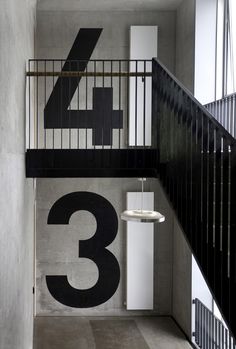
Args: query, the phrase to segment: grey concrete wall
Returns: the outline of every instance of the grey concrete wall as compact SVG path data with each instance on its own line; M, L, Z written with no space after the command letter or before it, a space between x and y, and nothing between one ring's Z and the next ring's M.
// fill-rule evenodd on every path
M174 72L175 60L175 11L112 11L108 12L98 11L43 11L37 10L37 56L40 58L66 58L74 40L80 28L104 28L96 48L91 58L94 59L129 59L129 29L130 25L158 25L159 29L158 49L159 57L170 70Z
M176 76L184 85L186 87L193 93L194 87L194 59L195 37L195 0L183 0L177 10L176 15Z
M176 217L175 216L173 227L173 284L172 307L172 314L176 320L191 340L191 277L192 273L191 266L191 252L180 226L179 225ZM195 37L195 0L183 0L176 12L176 64L175 75L183 84L186 87L193 93L194 87L194 59Z
M1 111L0 126L0 235L0 349L32 349L33 302L32 288L33 284L33 185L32 180L25 180L24 132L25 108L25 72L26 60L34 55L34 49L35 1L25 0L10 0L1 2L0 15L0 79L1 83L0 96L0 107Z
M85 179L37 179L37 286L36 290L37 308L37 315L138 315L144 312L137 312L125 311L126 283L126 223L119 219L118 233L116 238L108 248L115 256L119 263L121 271L121 277L119 286L115 294L105 303L95 307L86 309L71 308L56 301L49 292L45 280L45 275L55 275L59 274L68 275L68 280L74 288L88 288L93 286L97 279L97 269L92 261L78 258L78 240L90 238L96 230L95 220L91 213L84 211L80 211L73 214L68 225L47 225L47 219L49 211L54 202L64 195L76 191L90 191L104 196L114 207L118 216L126 207L126 191L140 191L140 183L135 179L83 178ZM172 300L172 236L173 214L166 200L158 180L151 179L146 182L145 191L155 191L155 208L163 213L166 217L166 222L155 225L155 236L154 240L155 248L155 277L154 282L155 308L154 312L158 314L171 314Z
M182 230L176 218L174 216L173 241L173 279L172 312L173 316L181 327L191 340L191 318L192 306L191 302L192 298L191 294L192 274L192 256L191 251L186 241Z
M56 239L57 229L47 225L46 220L50 206L62 195L72 191L83 190L89 190L100 194L107 198L114 206L118 214L125 208L125 192L139 190L138 182L134 179L82 179L74 180L68 179L48 180L37 180L37 314L44 315L77 315L92 314L117 315L125 313L124 303L125 299L125 224L120 222L118 235L111 247L120 262L122 276L119 288L114 296L107 303L92 309L83 310L66 307L56 302L48 292L45 282L45 274L64 270L68 272L68 264L71 268L70 277L78 288L82 279L85 287L88 287L88 278L96 279L96 270L89 264L78 264L77 249L72 258L69 253L70 247L74 249L73 241L78 241L78 226L85 222L85 231L80 234L89 234L89 229L94 223L90 214L75 214L72 219L71 236L67 239L62 230L58 231L64 244ZM43 10L39 3L37 14L37 58L66 58L76 36L80 28L104 28L91 59L129 59L129 25L158 25L159 29L158 46L159 57L173 72L175 65L175 11L84 11L72 10L64 6L62 10L57 11L54 7L51 11ZM159 227L159 233L155 238L155 311L160 314L171 314L172 280L172 242L171 219L165 223ZM150 187L155 188L156 194L160 191L159 185L151 181ZM168 211L166 215L171 215L163 201L158 201L161 208Z
M130 25L158 25L158 53L159 57L173 73L175 65L175 11L94 11L92 7L90 11L79 10L79 6L70 7L71 2L65 3L62 10L60 6L58 11L55 6L51 11L42 10L44 7L40 1L37 13L37 36L36 45L37 57L42 58L66 58L80 28L103 28L101 35L93 53L91 59L129 59ZM92 94L94 83L94 77L86 79L85 77L81 79L79 87L76 91L70 105L71 109L81 109L93 109L93 101ZM39 104L36 111L39 119L38 125L39 147L43 148L45 143L45 131L43 127L43 115L45 102L51 93L53 88L53 78L46 78L46 98L44 98L45 90L45 78L39 78L39 95L43 97L39 99ZM127 107L128 99L126 78L119 79L113 77L112 81L113 89L113 106L115 110L123 109L123 125L127 125ZM92 130L90 129L85 137L85 130L79 129L77 138L77 130L72 130L70 134L71 138L71 143L68 138L68 133L65 129L62 131L63 145L65 147L69 145L73 148L77 148L78 139L81 148L93 148L92 141ZM127 143L127 130L125 127L119 132L113 129L113 147L118 147L118 143L124 148ZM61 133L56 130L52 141L52 133L49 129L46 133L47 142L47 146L51 148L53 140L55 148L61 148ZM96 77L96 87L102 87L105 80L105 86L110 87L111 79L106 77L104 81L101 77ZM53 68L57 71L61 70L61 62L56 62ZM40 62L38 66L39 70L43 71L45 69L44 62ZM107 62L104 66L105 71L110 72L110 62ZM118 62L113 63L113 71L119 71ZM102 64L97 63L96 70L102 72L103 70ZM94 63L88 64L88 71L93 71L94 67ZM127 71L127 64L122 63L121 71ZM52 62L47 63L47 70L52 70ZM119 80L122 85L121 92L121 98L119 98ZM33 120L31 120L31 130L33 133ZM34 137L32 133L31 142L33 142ZM84 97L87 90L87 98Z

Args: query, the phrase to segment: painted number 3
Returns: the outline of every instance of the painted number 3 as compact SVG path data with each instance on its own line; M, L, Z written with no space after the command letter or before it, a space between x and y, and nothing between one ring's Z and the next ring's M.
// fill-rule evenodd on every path
M48 224L69 224L70 217L75 211L84 210L91 212L95 217L97 224L97 228L95 234L89 239L79 241L79 257L87 258L93 261L97 265L99 272L98 282L92 287L88 289L78 289L71 286L66 275L47 275L46 280L47 286L52 296L59 302L67 306L79 308L86 308L96 306L105 302L113 296L118 286L120 278L120 271L118 262L114 255L106 248L116 237L118 226L118 221L116 212L110 202L103 197L97 194L89 192L73 192L62 197L53 204L48 216Z

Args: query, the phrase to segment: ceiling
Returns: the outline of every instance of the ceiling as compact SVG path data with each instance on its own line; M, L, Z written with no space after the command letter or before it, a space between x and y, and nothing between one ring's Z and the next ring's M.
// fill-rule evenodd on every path
M58 10L59 11L141 11L139 10L147 11L160 10L158 11L169 10L175 10L183 0L38 0L38 10L47 11L51 10L54 11Z

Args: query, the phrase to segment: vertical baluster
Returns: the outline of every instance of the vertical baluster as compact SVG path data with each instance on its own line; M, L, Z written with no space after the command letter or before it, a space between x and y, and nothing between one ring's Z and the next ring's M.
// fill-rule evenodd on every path
M202 310L203 311L202 305L200 302L200 318L199 316L200 321L199 336L199 345L201 349L202 346L203 340L202 333L203 335L202 329L203 331L203 314Z
M126 146L130 145L129 144L129 103L130 105L129 96L129 84L130 78L129 74L130 70L130 66L129 61L126 61L127 65L127 69L128 75L126 79L126 88L127 92L126 103L127 107L126 112ZM156 80L156 77L153 78Z
M205 326L206 330L205 331L206 335L206 339L205 344L206 342L205 347L207 349L209 349L209 313L208 309L205 309L206 313L206 321Z
M80 110L79 112L80 108L80 86L79 82L80 82L79 74L78 74L77 79L77 116L79 119ZM79 127L77 130L77 149L81 148L80 147L80 140ZM78 63L80 63L77 59L76 64L77 68L77 72L79 73L80 69L80 64Z
M146 142L145 138L146 128L146 61L142 62L144 63L144 69L143 86L143 145L145 148Z
M211 315L211 322L210 329L211 337L210 348L213 349L214 349L214 317L212 312Z
M38 115L39 111L38 112L39 101L38 97L39 91L39 78L37 74L36 81L36 149L39 149L39 119ZM38 74L38 60L36 63L37 70L36 70Z
M28 109L29 116L28 117L28 129L29 127L28 132L28 149L31 149L31 85L30 80L31 82L31 78L32 77L28 76L28 82L29 92ZM29 60L28 65L28 70L30 74L31 68L31 60Z
M220 121L221 125L224 125L224 104L223 100L220 100Z
M110 126L111 124L110 133L110 137L111 143L110 147L112 150L113 144L113 134L112 123L113 125L112 118L112 110L110 113ZM113 75L113 62L111 59L110 64L110 70L111 74L110 79L110 85L112 92L113 90L113 78L112 73ZM111 154L110 152L109 161L109 167L111 166L112 156L111 158ZM112 101L113 99L113 94L112 96Z
M120 150L121 146L121 130L120 126L121 120L121 111L120 113L121 107L121 87L122 89L121 83L122 85L121 74L122 63L119 59L119 78L118 82L119 88L119 97L118 101L119 109L119 126L118 145L119 143L118 147Z
M208 120L206 116L201 112L202 133L201 140L201 213L200 220L201 224L200 237L200 243L202 247L201 252L201 256L200 260L201 260L203 266L203 270L205 270L207 276L208 272L208 254L209 250L208 239L208 225L207 227L208 221L208 197L209 193L208 188L209 184L208 167L208 127Z
M85 62L86 66L85 71L86 75L85 84L85 109L88 110L88 63L86 64ZM85 136L85 149L87 149L88 145L88 130L86 125ZM94 144L95 142L96 136L94 133Z
M194 155L195 159L194 170L193 168L194 174L194 191L193 195L195 203L195 208L194 206L195 213L194 232L195 238L195 242L196 254L200 261L201 257L202 249L201 243L201 239L199 239L199 232L201 232L201 149L202 141L201 143L202 133L202 124L201 113L198 107L196 109L196 127L195 144Z
M104 141L105 137L104 135L105 123L105 119L103 114L102 121L102 149L104 150ZM104 89L105 85L105 62L103 59L102 66L102 86ZM101 163L102 167L104 167L105 159L104 151L102 153Z
M207 183L208 187L207 192L207 232L206 230L207 238L206 236L208 246L207 251L207 258L206 269L207 273L208 281L213 290L214 284L215 269L214 260L215 238L215 228L214 230L215 214L214 206L215 196L214 186L215 178L215 170L214 166L215 162L215 129L211 121L208 119L208 126L207 130L208 134L207 157Z
M225 127L229 133L230 131L230 116L229 118L230 114L229 116L230 111L229 106L229 100L227 96L225 99L225 117L226 125Z
M196 175L197 167L196 157L197 151L196 139L197 127L197 110L196 105L192 104L192 124L191 137L192 141L191 150L191 200L191 210L192 214L191 221L192 246L192 248L195 254L197 253L197 229L196 225L197 207L197 190L196 183L197 173Z
M221 324L219 320L217 321L218 327L218 346L220 349L221 343Z
M136 59L135 66L135 74L136 72L135 77L135 146L137 146L137 126L138 128L137 121L137 104L138 84L137 74L138 70L138 62Z
M169 139L170 145L170 149L169 168L170 173L169 186L170 200L173 201L174 193L174 182L175 174L174 151L174 132L175 134L174 120L175 116L174 115L174 94L173 92L171 96L170 109L170 128L169 130L170 134ZM171 92L174 90L174 84L172 81Z
M61 78L60 83L60 112L61 128L61 149L63 149L63 130L62 125L63 117L62 104L63 88L63 82L62 84L63 78ZM61 59L61 72L63 68L63 62Z
M230 122L231 124L230 129L230 133L234 138L234 115L233 102L233 98L231 95L230 102Z
M187 230L187 218L189 214L188 195L188 169L189 165L188 152L188 127L187 122L189 115L190 108L189 107L189 99L186 93L184 96L184 106L182 122L183 137L182 141L183 145L182 157L183 155L183 186L182 191L183 189L182 202L182 225L188 237L189 233Z
M231 329L234 334L236 333L236 311L235 313L236 305L236 301L235 297L236 291L236 233L235 235L236 229L236 142L234 141L230 148L230 159L229 164L230 168L229 169L230 173L229 182L229 204L230 208L229 221L229 233L228 231L229 237L229 262L230 290L230 321Z
M53 67L52 65L53 73L53 90L55 86L55 80L54 73L55 71L54 60L52 61L53 63ZM54 150L54 135L55 131L53 127L52 134L52 147ZM46 81L45 83L45 88L46 86ZM45 131L46 133L46 128ZM46 70L46 67L45 68ZM46 92L45 93L46 95Z
M224 137L222 141L221 166L221 192L222 190L221 199L221 205L222 227L221 232L222 238L221 236L222 264L222 284L221 288L222 292L222 309L224 313L225 318L229 320L229 313L230 305L229 300L230 294L228 268L228 234L229 212L229 207L228 203L229 199L229 185L228 187L229 179L229 159L228 142Z
M169 195L170 198L171 196L171 179L172 175L171 156L172 140L171 142L172 130L172 117L171 102L171 98L170 94L171 92L171 88L170 84L171 82L168 78L168 87L167 85L168 91L168 95L166 109L167 126L166 129L166 136L168 140L167 144L166 145L167 152L166 157L167 161L166 186L166 190Z
M46 105L46 95L47 91L46 82L46 60L44 60L44 108ZM43 127L42 125L44 131L43 134L43 140L44 148L45 150L47 146L46 137L46 128L44 126L44 122L42 119L42 123Z
M224 345L225 341L224 336L224 327L222 323L221 326L221 345L222 349L224 349Z
M71 101L70 99L68 108L69 114L69 128L68 133L69 149L71 149ZM69 79L69 96L71 96L71 83L72 77L67 78ZM71 73L71 61L67 62L69 63L69 70Z
M178 148L177 141L177 131L178 133L177 126L178 128L177 123L176 121L178 109L178 94L175 92L178 91L176 83L174 83L172 87L173 91L173 96L172 117L172 132L171 136L172 140L172 170L173 174L172 183L172 202L174 206L175 207L176 207L177 197L177 192L178 180L176 175L177 155L177 146Z
M233 135L235 139L236 137L236 96L234 93L233 98L233 116L234 124L234 128Z
M204 306L203 307L203 320L202 324L204 325L202 325L203 331L203 348L206 348L206 310Z
M194 300L195 308L195 341L198 345L199 341L199 320L198 316L199 308L199 304L198 299L196 299Z
M220 119L220 103L218 100L216 103L216 116L215 117L217 120L218 122Z
M221 166L221 154L222 141L221 134L215 130L214 163L214 205L213 203L214 211L214 238L215 244L214 242L215 247L214 252L214 266L215 270L214 281L214 290L215 296L218 301L218 304L221 309L222 305L222 297L221 299L222 291L221 287L222 285L222 271L223 273L222 266L223 268L222 261L222 248L221 237L222 233L221 212L222 192L221 183L222 179L221 177L222 173Z
M96 62L95 59L93 63L94 67L93 66L94 74L94 82L93 80L94 84L94 88L96 88ZM93 134L95 134L95 129L92 130ZM95 145L95 141L94 143L94 151L96 147ZM94 152L94 156L95 158L95 154ZM95 125L95 122L94 123Z

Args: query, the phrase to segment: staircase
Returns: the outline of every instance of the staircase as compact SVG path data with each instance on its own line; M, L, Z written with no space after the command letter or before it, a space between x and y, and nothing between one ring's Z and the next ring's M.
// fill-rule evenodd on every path
M190 247L221 312L232 334L236 337L236 299L235 295L236 287L236 141L226 130L175 78L160 62L154 59L153 64L153 120L155 120L157 132L157 146L159 153L159 159L160 179L176 213Z
M195 257L229 329L229 335L236 337L236 174L236 141L230 134L176 79L156 58L152 61L152 73L148 72L148 61L90 61L91 66L86 63L73 62L74 71L63 69L63 63L68 69L73 63L59 61L33 61L29 63L28 80L28 110L26 124L26 177L159 177L172 204L192 252ZM152 99L147 99L146 88L152 79ZM148 134L148 114L152 102L152 123ZM132 124L129 117L133 112L134 118ZM80 90L84 91L82 101L80 97ZM57 99L53 94L56 86ZM53 69L48 73L48 64ZM92 91L89 97L88 85ZM112 100L113 96L119 96L116 100ZM31 63L35 69L32 73ZM65 102L61 103L60 95ZM89 98L93 103L89 106Z

